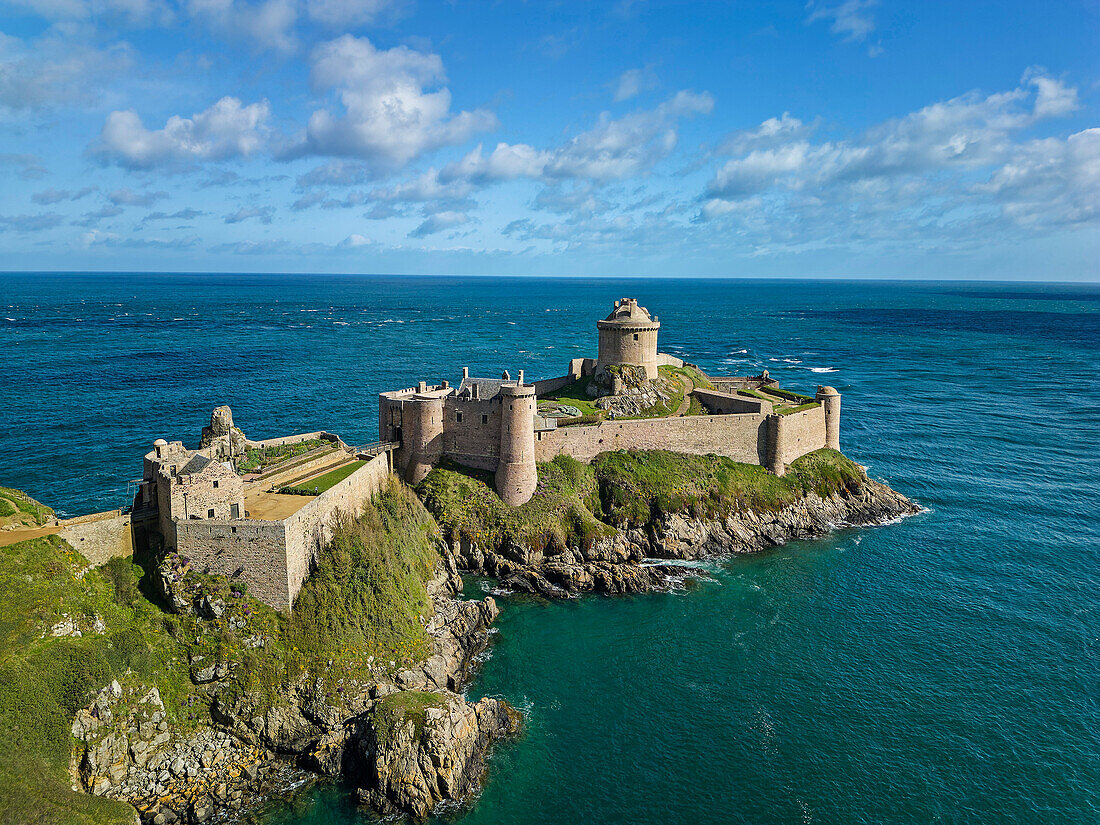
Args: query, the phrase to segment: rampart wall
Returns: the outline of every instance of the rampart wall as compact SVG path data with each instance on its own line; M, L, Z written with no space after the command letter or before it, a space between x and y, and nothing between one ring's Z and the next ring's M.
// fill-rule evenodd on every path
M578 367L577 374L570 374L563 376L535 381L534 386L536 395L541 396L558 390L576 381L580 376L580 370Z
M623 449L638 450L665 450L693 454L716 453L744 463L763 464L766 456L765 414L744 414L727 416L695 416L655 419L608 421L588 426L568 426L537 434L535 445L536 461L547 461L559 454L566 453L583 462L589 462L601 452Z
M327 441L340 442L339 436L323 431L315 431L315 432L296 434L287 436L268 439L249 441L249 445L261 448L282 446L300 443L300 442L318 439Z
M130 514L123 514L119 509L58 521L59 528L58 535L80 553L94 565L100 565L113 558L131 556L133 552L133 538Z
M776 446L775 457L785 465L788 465L803 455L826 446L825 415L823 407L819 405L810 409L784 415L772 416L781 420L781 435Z
M285 524L279 521L206 519L176 522L176 539L181 555L189 559L193 569L237 579L247 584L249 593L277 609L290 607L291 599L287 570L287 541Z
M772 410L772 404L762 399L740 396L735 393L720 392L697 388L692 392L710 413L723 414L752 413L769 414Z
M342 514L357 518L364 506L386 483L390 474L389 460L386 453L381 453L370 460L358 470L317 497L285 520L285 566L287 581L288 602L285 606L292 604L309 572L313 560L320 549L331 540L337 521Z

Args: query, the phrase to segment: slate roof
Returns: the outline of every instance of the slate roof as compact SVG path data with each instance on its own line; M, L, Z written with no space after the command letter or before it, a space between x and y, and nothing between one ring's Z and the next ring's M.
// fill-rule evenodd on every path
M508 382L502 379L478 378L468 377L462 380L458 392L458 397L462 398L467 397L472 397L473 388L476 384L478 391L477 400L488 400L496 396L499 392L502 385L506 383L513 383L515 382Z
M200 454L196 454L181 468L177 471L181 474L191 475L200 473L207 468L210 464L215 463L213 459L208 458Z

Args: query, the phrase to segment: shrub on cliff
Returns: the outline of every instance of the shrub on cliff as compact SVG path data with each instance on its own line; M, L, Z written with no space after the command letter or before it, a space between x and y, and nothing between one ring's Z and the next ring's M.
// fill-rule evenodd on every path
M433 469L417 488L418 493L449 539L475 543L484 548L498 548L506 542L537 549L589 544L597 538L614 531L599 520L600 500L592 468L566 455L538 465L539 479L535 493L527 503L516 507L506 506L494 490L492 474L470 468L449 464Z
M427 638L420 620L430 608L425 586L438 559L436 525L410 490L395 482L379 494L359 518L342 524L332 544L319 553L316 568L306 581L291 614L280 614L246 595L239 582L187 572L183 564L175 585L196 610L171 615L147 599L136 584L143 571L122 558L96 569L64 542L52 535L0 548L0 825L94 825L133 822L133 809L125 804L72 791L69 770L72 719L110 680L159 688L169 724L177 731L208 723L213 690L230 695L247 690L263 704L277 700L277 690L306 670L324 681L364 674L368 656L396 670L425 657ZM192 672L216 663L230 664L228 675L219 682L195 685Z

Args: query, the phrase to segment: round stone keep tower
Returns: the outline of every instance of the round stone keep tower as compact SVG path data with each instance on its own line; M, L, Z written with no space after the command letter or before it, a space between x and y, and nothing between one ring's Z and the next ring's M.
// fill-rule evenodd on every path
M615 302L614 310L606 319L597 321L598 335L598 355L596 368L597 372L607 366L621 364L644 367L649 380L658 378L657 347L659 323L657 317L652 317L644 307L639 306L636 299L625 298Z
M405 480L411 484L418 484L441 459L443 446L443 394L426 392L417 394L404 403L402 413L402 447L406 452Z
M522 504L530 499L536 487L537 481L534 441L534 418L536 403L534 386L517 383L501 385L499 393L502 409L500 444L500 456L495 478L497 491L504 502L514 506Z
M830 386L819 386L816 393L816 400L824 406L826 438L825 446L840 451L839 435L840 431L841 396L836 389Z

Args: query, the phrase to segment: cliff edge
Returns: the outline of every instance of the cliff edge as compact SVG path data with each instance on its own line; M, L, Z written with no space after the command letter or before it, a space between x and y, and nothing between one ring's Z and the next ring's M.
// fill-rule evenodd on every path
M441 527L460 568L498 578L506 587L558 599L582 592L627 593L657 589L693 574L691 566L660 564L660 560L692 560L761 550L793 540L815 538L839 527L881 524L920 511L917 505L887 485L869 478L864 468L835 450L821 449L794 462L786 476L780 478L755 465L742 464L720 456L694 456L661 451L620 451L601 454L589 466L563 455L539 467L539 485L531 501L518 508L503 507L477 471L452 466L434 469L416 490Z

